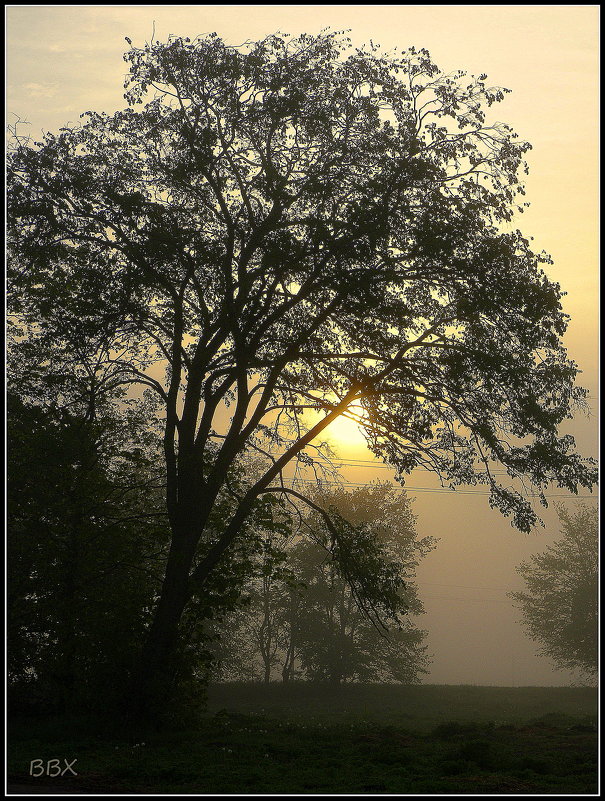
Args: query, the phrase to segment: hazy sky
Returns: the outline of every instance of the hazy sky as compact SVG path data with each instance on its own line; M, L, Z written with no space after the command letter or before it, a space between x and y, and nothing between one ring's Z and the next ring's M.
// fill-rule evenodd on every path
M493 111L492 119L504 120L534 146L528 155L527 199L533 205L513 224L534 237L534 248L547 250L556 261L547 273L566 290L565 309L573 318L565 340L570 354L582 368L581 384L589 388L595 410L598 392L597 345L598 6L478 6L400 5L278 6L30 6L7 6L7 121L28 120L28 131L38 139L42 130L55 131L89 109L110 112L125 106L123 95L125 35L137 46L152 37L164 41L170 33L190 37L214 31L232 45L280 30L294 35L326 28L348 30L354 45L372 40L387 48L426 47L441 69L488 73L489 83L514 90ZM440 537L438 549L425 560L419 571L420 593L427 611L419 623L429 631L428 643L435 660L427 682L493 684L565 684L571 674L552 670L548 662L535 656L535 645L524 637L505 592L522 587L514 567L531 554L542 550L559 536L554 508L545 511L548 528L527 536L512 529L508 521L489 509L486 498L423 491L437 486L428 474L417 473L409 479L420 534ZM597 427L595 417L575 420L568 426L585 455L596 455ZM337 440L343 457L367 460L373 458L356 437L346 445L347 430L342 428ZM345 469L348 481L390 480L390 471L367 466Z

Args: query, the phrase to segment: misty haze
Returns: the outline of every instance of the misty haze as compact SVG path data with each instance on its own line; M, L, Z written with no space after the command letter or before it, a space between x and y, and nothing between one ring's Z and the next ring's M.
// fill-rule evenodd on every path
M351 7L126 6L14 7L8 9L7 306L8 794L593 794L597 792L598 571L596 301L596 7L437 6Z

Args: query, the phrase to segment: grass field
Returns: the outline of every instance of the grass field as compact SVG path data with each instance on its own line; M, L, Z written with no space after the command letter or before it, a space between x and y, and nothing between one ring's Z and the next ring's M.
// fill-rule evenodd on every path
M94 732L85 720L16 721L9 729L9 777L26 785L61 786L84 793L239 793L482 794L596 794L597 786L596 690L591 688L511 688L431 685L412 687L369 685L332 688L302 684L292 686L231 684L211 687L208 710L197 726L186 731L127 731L116 722ZM36 779L28 775L31 759L76 759L77 778Z

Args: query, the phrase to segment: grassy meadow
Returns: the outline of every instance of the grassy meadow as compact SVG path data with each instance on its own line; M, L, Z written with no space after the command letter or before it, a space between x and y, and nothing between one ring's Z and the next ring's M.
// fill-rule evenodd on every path
M593 794L597 792L597 691L593 688L517 688L462 686L349 685L335 688L308 684L279 685L227 684L210 687L207 712L188 730L130 730L118 721L92 722L75 718L15 721L9 729L9 791L24 792L24 787L48 787L79 793L282 794L432 794ZM76 759L77 777L51 779L28 776L31 759Z

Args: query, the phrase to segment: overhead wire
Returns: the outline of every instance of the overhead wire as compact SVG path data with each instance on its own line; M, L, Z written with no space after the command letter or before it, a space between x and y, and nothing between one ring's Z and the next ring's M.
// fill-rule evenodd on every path
M409 491L418 492L465 495L490 496L489 491L479 491L459 489L438 488L409 486L405 485L401 486L392 482L387 482L393 489L405 492ZM301 482L307 484L353 487L371 487L376 485L371 482L362 482L340 481L309 479L299 477L295 478L284 477L284 481L295 482ZM563 493L545 493L543 497L552 498L567 498L571 500L580 499L589 499L596 500L596 495L575 495ZM526 497L541 497L537 492L532 494L526 494Z

